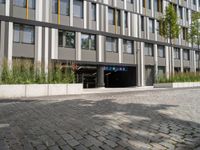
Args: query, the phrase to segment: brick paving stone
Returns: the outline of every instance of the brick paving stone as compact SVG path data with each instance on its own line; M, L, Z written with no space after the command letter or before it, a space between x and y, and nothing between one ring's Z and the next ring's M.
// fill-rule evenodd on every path
M62 96L33 98L29 98L6 100L0 100L0 150L15 150L22 149L26 150L51 149L69 150L76 149L100 150L107 149L118 150L122 149L127 150L167 149L186 150L198 150L200 146L200 94L199 96L200 88L194 89L184 89L162 90L139 92L114 93L71 96ZM25 102L20 102L22 100Z

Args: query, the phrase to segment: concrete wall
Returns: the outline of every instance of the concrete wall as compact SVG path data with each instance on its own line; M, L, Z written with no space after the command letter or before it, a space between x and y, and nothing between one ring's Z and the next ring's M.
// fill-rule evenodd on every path
M24 97L31 97L48 96L63 95L82 94L83 86L82 84L28 84L26 85L0 85L0 98L5 98Z

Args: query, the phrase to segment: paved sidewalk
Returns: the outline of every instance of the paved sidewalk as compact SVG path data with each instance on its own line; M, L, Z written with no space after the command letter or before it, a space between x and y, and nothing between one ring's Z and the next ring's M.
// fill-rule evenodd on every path
M76 96L62 96L37 98L0 100L0 150L88 150L167 150L200 150L200 89L195 89L149 90L137 92L111 93L97 94L88 94Z
M142 91L157 90L161 90L157 88L153 88L153 86L145 86L143 87L136 87L120 88L95 88L87 89L83 89L83 94L87 94L102 93L116 93L127 92Z

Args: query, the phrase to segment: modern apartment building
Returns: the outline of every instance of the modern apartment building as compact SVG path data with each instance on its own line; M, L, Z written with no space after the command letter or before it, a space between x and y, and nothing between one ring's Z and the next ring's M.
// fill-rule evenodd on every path
M186 34L188 31L188 27L191 22L191 12L200 10L200 0L0 0L0 60L6 57L10 65L12 65L12 60L16 58L26 58L31 59L36 63L43 63L46 74L48 71L48 63L62 63L63 65L71 63L77 66L77 80L84 83L86 87L100 87L104 86L108 87L125 86L136 86L152 85L154 81L154 76L164 74L168 75L172 72L196 71L200 69L198 61L200 53L195 49L191 49L191 44L186 41ZM159 19L163 14L166 7L169 3L173 3L179 17L179 21L181 28L181 34L175 41L171 52L169 41L160 36L159 29Z

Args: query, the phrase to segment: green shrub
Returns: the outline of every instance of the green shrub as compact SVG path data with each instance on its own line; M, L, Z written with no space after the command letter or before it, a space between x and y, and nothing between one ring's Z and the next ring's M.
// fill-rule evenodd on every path
M197 73L191 72L188 72L184 73L176 73L168 78L166 76L162 76L158 77L157 83L165 83L180 82L200 82L200 74L198 71Z
M45 74L43 65L39 64L36 64L34 65L33 61L28 59L14 59L12 63L12 66L9 66L8 61L6 60L3 61L2 70L0 76L0 84L44 84L53 83L51 84L60 83L74 83L75 79L75 76L73 71L71 67L69 66L65 67L65 68L60 64L56 64L54 65L50 64L48 69L48 73L46 73Z

